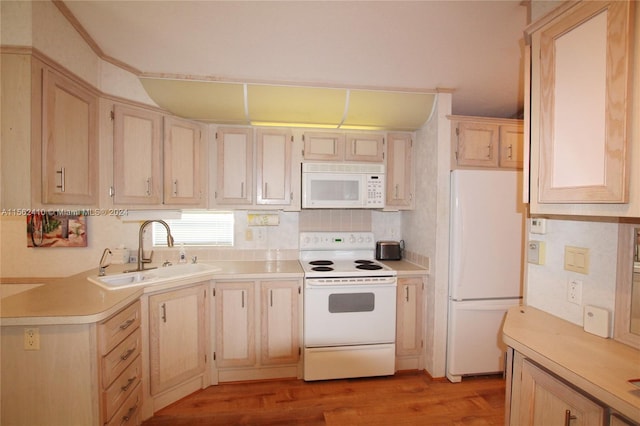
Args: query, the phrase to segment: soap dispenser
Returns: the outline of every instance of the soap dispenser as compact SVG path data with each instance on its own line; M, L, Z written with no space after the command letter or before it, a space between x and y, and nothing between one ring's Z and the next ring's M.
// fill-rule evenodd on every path
M186 263L187 261L186 251L183 243L180 244L179 257L179 263Z

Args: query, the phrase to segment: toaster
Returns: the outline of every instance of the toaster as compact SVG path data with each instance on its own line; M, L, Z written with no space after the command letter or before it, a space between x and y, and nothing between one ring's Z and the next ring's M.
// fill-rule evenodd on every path
M375 256L377 260L401 260L402 256L402 251L403 241L376 241L376 247Z

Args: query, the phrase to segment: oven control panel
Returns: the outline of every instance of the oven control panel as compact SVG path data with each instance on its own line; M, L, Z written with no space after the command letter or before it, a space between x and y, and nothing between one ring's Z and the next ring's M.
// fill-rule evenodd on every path
M375 248L374 234L370 232L302 232L299 234L300 250L352 250L371 249Z

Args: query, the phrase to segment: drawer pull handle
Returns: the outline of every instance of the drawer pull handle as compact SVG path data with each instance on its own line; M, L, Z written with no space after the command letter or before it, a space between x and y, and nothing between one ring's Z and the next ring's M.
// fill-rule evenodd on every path
M119 327L122 331L123 330L127 329L130 325L134 323L135 321L134 319L130 319L120 325Z
M65 167L61 167L61 169L56 171L57 172L55 173L60 175L60 185L56 185L56 188L60 189L61 192L65 192L66 188L65 189L66 177L66 171Z
M132 353L136 352L135 351L135 348L131 348L125 353L120 356L120 358L123 362L124 361L130 357Z
M137 379L137 376L135 376L128 379L127 384L122 386L121 389L124 392L126 392Z
M127 413L122 417L123 422L122 423L128 422L136 411L137 409L137 402L136 405L135 405L129 409Z
M572 415L570 410L566 410L565 413L565 419L564 424L565 426L569 426L571 421L577 419L577 416L573 415Z
M406 290L406 302L409 302L409 288L407 285Z

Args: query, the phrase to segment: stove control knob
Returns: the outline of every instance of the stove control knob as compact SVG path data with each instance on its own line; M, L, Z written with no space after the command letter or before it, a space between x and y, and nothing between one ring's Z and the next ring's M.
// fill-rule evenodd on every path
M349 238L349 242L353 244L355 241L356 240L354 235L352 233Z
M363 238L361 237L359 237L358 240L359 243L362 243L363 242Z

